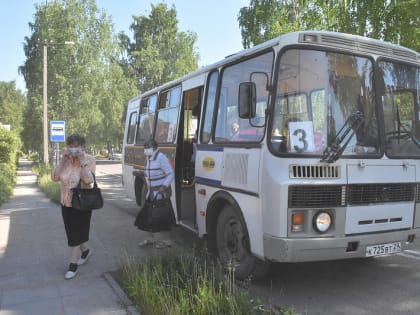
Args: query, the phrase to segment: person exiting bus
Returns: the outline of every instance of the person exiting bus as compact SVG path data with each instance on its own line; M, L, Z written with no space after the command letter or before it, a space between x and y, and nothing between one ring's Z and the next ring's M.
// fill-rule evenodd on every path
M174 178L174 172L166 155L158 150L158 144L154 139L150 139L145 143L144 152L147 158L146 168L144 174L148 184L148 191L145 199L154 200L152 199L171 198L171 184ZM152 245L159 249L171 246L171 242L167 240L156 240L153 231L151 239L146 239L138 244L141 247Z

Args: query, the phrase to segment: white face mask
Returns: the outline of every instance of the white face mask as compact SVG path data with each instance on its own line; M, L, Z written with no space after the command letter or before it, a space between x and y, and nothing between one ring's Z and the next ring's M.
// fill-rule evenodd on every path
M76 156L79 151L80 151L80 147L70 147L69 150L72 156Z
M153 153L153 148L145 148L144 150L144 154L147 156L151 156Z

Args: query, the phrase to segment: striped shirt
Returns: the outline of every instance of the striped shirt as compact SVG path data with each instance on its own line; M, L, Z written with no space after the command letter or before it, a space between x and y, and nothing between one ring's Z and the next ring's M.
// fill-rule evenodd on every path
M146 169L144 173L147 179L148 183L149 190L156 191L156 193L160 186L164 186L165 188L169 188L174 178L174 172L172 168L166 155L157 150L153 152L153 153L147 161Z

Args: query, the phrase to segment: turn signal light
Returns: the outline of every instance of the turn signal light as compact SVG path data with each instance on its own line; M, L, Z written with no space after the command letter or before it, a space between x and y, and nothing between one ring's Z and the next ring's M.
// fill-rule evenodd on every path
M303 231L304 223L304 214L302 213L296 213L292 214L292 232L299 232Z

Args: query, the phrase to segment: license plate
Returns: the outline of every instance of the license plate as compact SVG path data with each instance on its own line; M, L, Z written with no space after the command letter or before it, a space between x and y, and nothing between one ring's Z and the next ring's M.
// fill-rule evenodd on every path
M401 252L401 242L394 242L396 243L383 244L375 245L366 247L366 257L381 256L397 253Z

